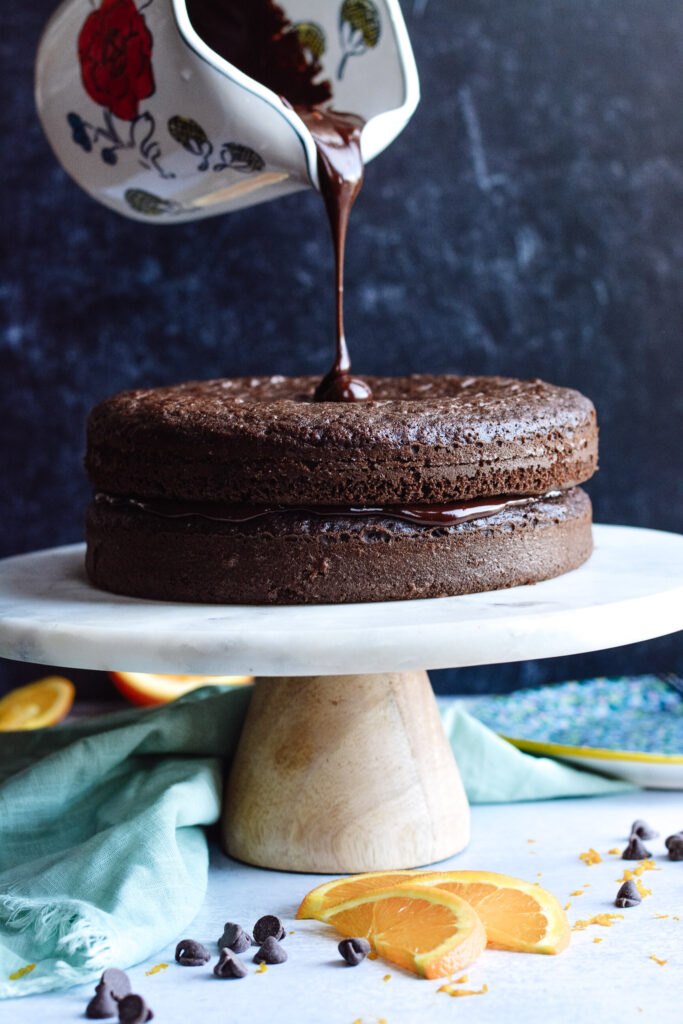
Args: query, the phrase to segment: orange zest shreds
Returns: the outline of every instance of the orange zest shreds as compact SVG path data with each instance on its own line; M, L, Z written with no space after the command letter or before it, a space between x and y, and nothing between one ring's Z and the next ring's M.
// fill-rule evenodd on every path
M664 919L669 917L669 915L667 914L660 914L656 913L654 914L655 918Z
M612 848L607 852L611 855L620 855L621 851L619 848Z
M680 921L680 918L677 916L673 916L672 920Z
M468 980L468 975L464 974L453 982L455 984L462 984L467 982Z
M654 954L650 954L650 959L662 966L667 964L668 960L664 959L660 959L655 956Z
M638 878L636 881L636 885L639 893L643 898L647 896L651 895L651 890L645 887L641 880Z
M390 974L386 974L383 978L382 980L385 982L389 982L387 981L390 980L391 976Z
M600 943L603 941L602 937L594 937L593 940L594 943Z
M18 980L35 969L36 964L28 964L9 975L9 980L13 981Z
M254 973L258 973L261 974L266 972L267 970L267 966L265 962L261 962Z
M571 930L583 930L592 925L599 925L605 927L611 927L613 920L619 918L623 919L623 915L611 913L601 913L587 920L577 920Z
M154 975L158 973L163 970L168 968L168 963L159 963L151 968L151 969L145 972L145 975L148 976Z
M583 883L583 888L591 887L591 883Z
M542 877L542 873L538 872L540 873L537 873L537 877Z
M537 841L534 839L527 839L527 842L530 843L534 843Z
M578 896L583 895L585 894L583 890L575 890L570 893L570 896Z
M567 902L567 903L564 908L565 912L569 909L571 908L571 902Z
M375 961L378 957L378 955L376 952L372 951L367 955L367 959Z
M580 859L587 865L592 865L602 863L602 859L598 852L590 847L588 851L579 854Z
M453 997L462 997L479 995L488 992L488 987L485 983L481 990L474 990L456 989L449 983L438 988L436 992L443 992Z

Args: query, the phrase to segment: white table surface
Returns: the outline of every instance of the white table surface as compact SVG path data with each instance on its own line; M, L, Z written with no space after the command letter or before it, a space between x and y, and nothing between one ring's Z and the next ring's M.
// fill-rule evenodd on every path
M637 528L600 525L594 527L595 551L587 563L566 575L530 586L456 597L383 603L283 607L196 605L139 600L108 594L91 586L85 577L83 544L9 558L0 562L0 657L80 668L175 673L219 674L228 673L266 676L385 672L454 667L550 657L602 649L656 637L683 628L683 535Z
M559 956L526 955L486 950L467 971L469 990L489 986L487 994L458 1000L436 991L443 982L423 980L381 959L348 969L337 956L338 935L331 927L312 921L295 921L296 908L304 894L325 877L270 872L235 863L214 849L207 899L199 916L182 937L194 937L213 949L227 919L249 926L263 913L278 913L289 930L285 942L290 959L260 975L248 959L250 973L244 980L216 980L208 968L181 968L173 960L174 943L129 972L134 990L144 995L159 1024L186 1024L240 1021L251 1024L379 1024L449 1024L457 1018L480 1024L522 1021L526 1024L618 1024L672 1020L679 1016L683 976L683 865L666 858L663 837L683 827L682 794L649 791L619 796L473 808L473 839L468 849L440 866L499 871L541 883L570 905L570 923L604 912L623 913L609 928L594 926L573 933L570 948ZM623 869L634 865L606 852L611 848L624 846L630 823L642 816L662 832L660 838L647 843L661 870L644 873L643 880L652 893L636 908L619 911L612 905ZM81 1019L93 989L89 986L0 1004L0 1019L15 1024L65 1024ZM601 864L587 867L578 856L592 846L604 857ZM169 967L150 977L145 972L162 961ZM663 967L650 959L650 953L667 962ZM582 897L569 896L587 884Z

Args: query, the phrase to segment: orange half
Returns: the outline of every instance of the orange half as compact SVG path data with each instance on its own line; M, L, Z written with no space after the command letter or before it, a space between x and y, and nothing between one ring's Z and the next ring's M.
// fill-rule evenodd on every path
M115 686L130 701L141 706L150 706L162 704L174 700L196 688L207 685L242 685L252 682L253 676L217 675L213 676L193 675L170 675L134 672L116 672L108 673Z
M72 706L75 694L74 684L62 677L50 676L28 685L12 690L0 700L0 731L32 730L54 725L64 718Z
M379 955L400 966L428 978L438 978L463 969L473 962L486 946L486 933L476 911L460 897L434 887L420 887L407 883L383 890L371 892L315 913L316 919L329 923L345 936L366 938Z

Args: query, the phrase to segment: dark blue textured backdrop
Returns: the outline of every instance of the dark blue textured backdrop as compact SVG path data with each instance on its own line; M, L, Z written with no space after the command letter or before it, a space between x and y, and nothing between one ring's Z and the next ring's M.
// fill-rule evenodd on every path
M349 239L347 321L356 370L386 374L455 371L537 376L579 388L595 400L601 426L601 470L589 487L598 520L681 530L683 258L682 8L674 0L405 0L404 8L421 76L423 100L411 124L391 148L369 166ZM320 201L312 191L219 219L166 228L128 222L90 200L63 174L42 136L32 101L32 63L38 36L55 3L6 4L2 36L2 219L6 265L1 287L3 317L0 363L3 510L0 555L79 540L88 490L81 467L86 413L97 400L119 389L223 374L324 372L329 362L333 324L330 247ZM680 636L575 658L436 674L437 688L492 689L590 674L682 668ZM37 675L37 668L0 661L0 689ZM83 693L105 692L100 677L79 673ZM330 282L329 302L319 295Z

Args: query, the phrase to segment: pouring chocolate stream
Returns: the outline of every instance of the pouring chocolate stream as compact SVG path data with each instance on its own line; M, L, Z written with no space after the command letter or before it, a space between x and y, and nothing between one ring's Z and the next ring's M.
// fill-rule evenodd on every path
M321 71L320 63L306 52L284 12L271 0L187 0L187 13L198 35L221 56L248 75L279 94L285 103L293 108L305 123L317 147L320 188L331 227L335 260L336 342L335 362L315 390L314 400L354 402L372 399L371 390L365 382L351 375L351 361L345 337L343 314L345 242L350 211L363 181L363 164L360 142L364 119L357 115L321 107L332 97L329 81L314 82Z

